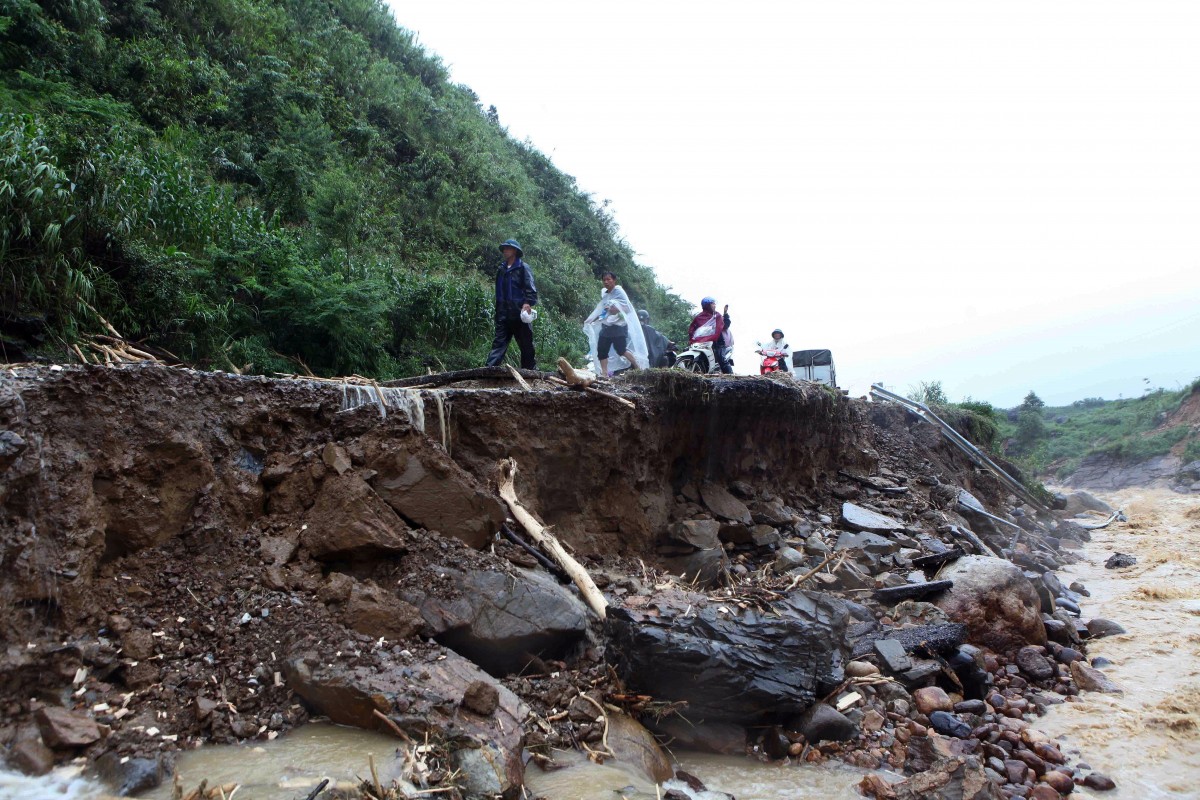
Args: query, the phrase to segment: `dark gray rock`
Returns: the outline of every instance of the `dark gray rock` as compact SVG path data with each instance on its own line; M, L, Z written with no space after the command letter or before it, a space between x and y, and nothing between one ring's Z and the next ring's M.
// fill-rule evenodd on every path
M574 594L542 571L517 569L511 574L500 571L475 570L466 572L446 567L436 567L437 572L447 576L458 591L452 599L437 597L415 589L405 596L412 604L419 604L420 614L433 631L435 639L497 675L520 670L528 661L527 653L537 653L544 657L555 657L579 640L587 631L588 609Z
M852 655L857 658L874 652L874 639L887 638L899 641L907 652L926 656L955 654L965 640L967 630L965 625L958 623L942 623L895 629L883 629L885 636L875 633L855 642Z
M1081 613L1080 607L1073 601L1065 597L1060 597L1055 600L1055 606L1077 616Z
M982 715L987 713L986 703L983 700L975 699L964 700L954 705L954 712L957 714L963 714Z
M752 530L751 539L751 543L758 547L769 547L777 545L781 542L782 538L779 532L773 526L766 524L756 524Z
M122 757L116 752L111 751L97 760L96 767L104 781L115 788L117 796L123 797L136 795L160 785L166 771L161 756L153 758L129 758L122 761Z
M806 561L806 556L793 548L785 546L779 549L774 562L772 566L775 571L781 573L787 572L796 569L805 565Z
M906 523L878 513L849 502L844 502L841 511L843 525L852 530L876 533L885 533L902 530Z
M670 557L665 557L660 560L661 566L670 573L681 576L686 582L702 587L710 587L718 583L722 574L729 566L728 558L723 548L718 547L713 549L697 550L691 553Z
M793 722L789 727L802 733L808 742L817 743L824 741L845 741L855 738L858 734L858 726L851 720L823 702L811 707L799 720Z
M667 533L668 538L673 541L692 546L698 549L711 549L720 547L719 533L721 528L720 523L715 520L685 520L674 523L670 526Z
M1138 562L1135 556L1118 552L1109 557L1104 564L1107 569L1117 569L1133 566Z
M874 649L886 668L893 673L900 673L912 669L912 661L909 657L902 643L894 639L877 639L874 643Z
M1127 633L1126 629L1114 621L1102 618L1093 618L1086 623L1087 628L1090 638L1103 638L1108 636L1124 634Z
M961 739L969 739L973 728L953 714L943 711L934 711L929 715L931 726L940 734Z
M869 532L843 532L839 536L834 549L838 551L854 548L879 556L892 554L898 551L901 547L900 543L890 540Z
M815 592L795 592L772 604L768 612L714 602L710 598L674 589L656 593L654 607L610 607L607 624L608 642L606 653L629 688L668 702L687 701L690 715L698 719L746 724L771 724L801 713L843 679L849 611L844 601Z
M715 484L707 483L700 488L700 494L706 507L717 517L732 522L737 522L747 526L753 525L752 515L746 504L737 498L725 488Z
M1036 680L1047 680L1056 674L1054 663L1043 654L1044 648L1036 646L1029 646L1021 648L1017 653L1016 661L1019 668L1025 675Z

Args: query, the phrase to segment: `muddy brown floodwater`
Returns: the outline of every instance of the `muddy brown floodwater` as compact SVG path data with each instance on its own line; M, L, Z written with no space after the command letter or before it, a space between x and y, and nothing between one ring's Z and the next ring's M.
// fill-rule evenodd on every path
M1079 751L1081 760L1116 780L1118 789L1105 793L1081 790L1075 795L1116 800L1156 800L1160 798L1200 798L1200 496L1176 494L1164 489L1129 489L1104 497L1111 505L1124 507L1129 521L1093 532L1093 540L1082 553L1083 561L1060 570L1061 582L1082 581L1092 595L1083 601L1084 618L1101 617L1114 620L1127 629L1128 633L1089 642L1089 656L1109 659L1104 672L1125 690L1123 695L1084 693L1079 702L1057 705L1037 726L1063 741L1065 749ZM1105 559L1117 551L1134 555L1138 562L1133 567L1111 570L1104 568Z

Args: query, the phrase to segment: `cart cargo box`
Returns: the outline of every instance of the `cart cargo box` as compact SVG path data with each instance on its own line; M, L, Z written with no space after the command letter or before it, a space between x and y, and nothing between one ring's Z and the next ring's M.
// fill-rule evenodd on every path
M795 378L812 382L825 384L836 387L836 373L830 350L824 349L794 351L792 355L792 373Z

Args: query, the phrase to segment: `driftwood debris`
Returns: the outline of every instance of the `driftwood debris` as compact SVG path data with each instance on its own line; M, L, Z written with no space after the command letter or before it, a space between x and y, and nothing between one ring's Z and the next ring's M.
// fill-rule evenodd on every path
M951 525L951 533L957 537L965 539L973 545L981 555L985 555L993 557L998 557L994 550L986 544L972 531L968 528L964 528L957 525Z
M608 398L623 404L630 408L637 408L632 401L614 394L597 389L592 386L594 379L584 378L578 374L565 358L560 357L557 363L560 370L566 380L553 377L548 378L553 382Z
M907 600L917 600L947 590L954 585L950 579L879 589L874 592L875 599L886 605L892 605Z
M579 589L585 601L602 620L606 617L608 603L584 567L568 553L558 540L526 509L522 506L516 495L514 482L518 466L513 458L500 461L498 489L501 498L505 501L517 522L521 524L532 539L546 550L550 556L572 579Z
M926 555L913 558L911 562L913 567L924 570L930 570L935 569L950 561L956 560L966 555L965 551L960 546L957 546L945 552Z

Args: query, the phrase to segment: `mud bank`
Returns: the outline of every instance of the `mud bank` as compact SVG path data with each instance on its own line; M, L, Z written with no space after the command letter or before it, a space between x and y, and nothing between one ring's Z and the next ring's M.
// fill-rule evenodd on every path
M11 763L31 773L82 755L123 792L139 792L171 774L172 753L204 743L272 739L316 716L399 736L398 780L414 791L428 786L469 797L517 794L529 758L547 768L560 747L636 763L653 782L671 776L671 765L643 724L665 740L719 752L936 774L951 794L965 783L1015 797L1064 790L1079 774L1027 725L1044 708L1076 694L1086 628L1072 613L1077 597L1053 576L1087 532L1018 503L915 418L782 378L703 379L675 373L648 373L612 386L636 408L561 387L531 372L523 389L501 370L423 378L424 385L380 388L146 368L9 369L0 378L0 562L10 576L0 592L0 740ZM519 499L575 552L607 596L606 624L504 532L507 510L495 493L496 466L515 457ZM905 792L875 783L878 796ZM772 655L798 648L787 664Z

